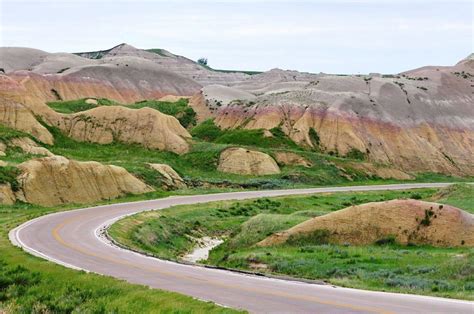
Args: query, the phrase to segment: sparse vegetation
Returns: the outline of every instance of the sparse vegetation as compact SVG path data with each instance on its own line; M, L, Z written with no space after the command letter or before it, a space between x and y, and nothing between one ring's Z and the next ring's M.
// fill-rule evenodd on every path
M310 128L309 131L309 135L311 142L313 145L315 149L319 149L320 143L320 138L317 132L314 128Z
M204 66L208 66L208 59L203 57L201 59L200 57L197 61L197 63Z
M2 166L4 167L0 167L0 184L10 184L11 187L13 191L17 191L19 187L19 184L16 178L19 174L20 172L18 168L10 166Z
M358 160L365 160L366 158L366 154L365 154L361 151L355 148L351 148L351 149L345 156L345 157Z

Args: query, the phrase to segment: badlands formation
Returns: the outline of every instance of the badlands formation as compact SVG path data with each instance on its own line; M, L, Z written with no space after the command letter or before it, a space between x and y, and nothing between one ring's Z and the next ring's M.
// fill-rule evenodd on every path
M414 200L390 200L392 201L370 203L350 207L328 214L310 219L285 231L274 234L258 243L259 246L268 246L275 245L317 234L322 241L331 243L340 244L367 245L381 241L387 241L391 239L401 244L431 245L443 247L468 246L474 246L474 215L452 206Z
M88 203L115 198L128 193L133 194L139 194L151 191L153 190L142 182L127 172L124 168L110 165L103 165L97 162L81 162L69 160L60 156L56 156L30 160L23 163L17 167L22 171L18 179L20 186L16 198L22 201L47 206L51 206L68 203Z
M474 82L474 58L470 56L452 66L430 66L392 75L337 75L304 73L276 69L261 73L218 71L162 49L145 50L122 44L107 50L78 53L51 53L29 48L0 47L0 124L30 135L38 145L54 145L53 127L76 141L103 144L118 142L142 146L148 149L184 155L192 152L194 139L175 117L151 108L132 109L126 106L142 100L176 100L182 97L187 99L196 116L197 123L212 119L220 129L264 129L264 137L286 136L302 148L328 156L363 159L364 163L354 163L354 168L371 175L383 178L412 179L418 172L432 172L460 176L474 176L474 100L472 89ZM112 166L85 165L89 183L105 182L101 175L106 172L118 178L109 191L97 191L67 195L51 191L55 196L48 200L42 198L37 190L42 183L37 174L56 179L56 168L71 171L81 168L75 161L50 156L49 158L29 161L17 167L22 171L20 199L41 204L57 204L63 202L85 202L117 196L121 193L136 193L149 190L145 183ZM289 152L266 153L237 147L224 147L214 166L217 171L257 176L281 173L280 167L291 165L309 168L317 166L300 155ZM70 114L56 112L48 106L48 102L84 99L97 104L96 99L105 98L117 103ZM57 186L80 189L85 183L59 182ZM34 145L24 140L16 145L24 150L31 149ZM187 186L176 181L172 174L169 185ZM344 174L344 165L334 164ZM37 147L29 154L36 154L41 147ZM11 198L4 192L5 201Z

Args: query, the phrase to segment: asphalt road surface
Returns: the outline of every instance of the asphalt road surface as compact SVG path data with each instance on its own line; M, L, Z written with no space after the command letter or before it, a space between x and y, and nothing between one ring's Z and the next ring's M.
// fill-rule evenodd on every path
M160 209L183 204L191 204L223 200L239 200L252 198L343 191L364 191L440 187L448 185L441 183L423 183L369 186L334 187L286 190L255 191L172 197L161 199L108 205L55 213L37 218L18 227L10 232L11 241L31 253L67 267L84 270L123 279L133 283L177 292L226 306L258 313L455 313L474 313L474 302L458 300L402 294L368 291L256 276L171 262L149 257L116 247L101 235L106 227L124 216L147 210Z

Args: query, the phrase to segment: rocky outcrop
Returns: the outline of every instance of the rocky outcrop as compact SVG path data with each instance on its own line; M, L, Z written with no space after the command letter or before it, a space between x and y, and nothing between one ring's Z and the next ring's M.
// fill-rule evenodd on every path
M31 139L27 137L17 137L19 138L14 138L9 141L8 146L16 147L21 149L24 153L29 154L35 155L54 156L54 154L49 151L49 150L45 148L40 146Z
M240 148L229 148L221 152L217 170L223 172L246 175L267 175L280 173L280 169L274 159L270 156L261 152Z
M1 98L0 103L0 123L5 125L11 128L30 134L43 143L52 145L54 142L53 136L51 134L47 129L38 122L32 112L23 105L10 100Z
M468 60L452 67L428 67L392 76L347 76L295 74L293 79L288 71L275 71L253 76L243 84L232 86L259 94L253 104L233 102L219 109L215 121L222 128L272 129L279 126L292 140L301 145L316 148L325 152L345 156L356 150L365 155L370 162L392 165L404 171L431 171L459 175L474 174L472 159L474 152L474 113L472 109L471 76L461 73L474 73L474 64Z
M282 165L289 165L298 166L311 167L312 163L303 157L295 153L290 152L278 151L279 152L275 152L275 158L278 163Z
M259 246L268 246L280 244L290 241L304 238L317 233L321 241L329 243L363 245L372 244L378 241L383 242L393 238L397 243L404 244L431 245L441 247L463 246L474 247L474 215L452 206L413 200L393 200L385 202L375 202L346 208L326 215L313 218L295 226L283 232L276 233L258 243Z
M106 165L96 162L80 162L68 159L61 156L55 156L29 160L17 166L21 171L20 175L17 179L19 183L19 192L16 193L17 199L30 203L37 204L44 206L52 206L69 203L90 203L115 198L127 194L139 194L152 191L150 187L129 173L123 168L111 165Z
M8 184L0 184L0 204L3 205L11 205L15 203L16 199L14 194L11 188L10 184L6 183Z
M68 136L78 141L83 141L104 144L112 143L113 141L117 141L125 143L139 144L147 148L163 150L174 152L180 154L189 151L189 145L187 141L191 137L187 130L183 128L177 119L150 108L132 109L121 106L102 106L90 110L70 115L63 115L57 114L48 117L48 122L56 126Z
M179 174L171 167L169 165L165 164L149 163L149 167L155 170L161 175L163 187L168 190L184 188L188 187L186 185L186 184Z
M61 114L56 112L44 103L45 94L43 96L44 87L36 86L31 82L36 79L26 79L20 83L7 76L0 88L0 99L12 99L25 105L17 105L30 115L30 125L37 125L51 137L48 144L52 144L52 135L35 119L35 115L39 117L47 124L58 128L66 135L78 141L87 141L102 144L107 144L115 141L138 144L151 149L167 150L177 153L187 152L189 146L186 140L192 136L182 127L177 119L150 108L132 109L121 106L100 106L96 108L74 114ZM0 115L2 107L0 104ZM84 94L88 92L83 90Z

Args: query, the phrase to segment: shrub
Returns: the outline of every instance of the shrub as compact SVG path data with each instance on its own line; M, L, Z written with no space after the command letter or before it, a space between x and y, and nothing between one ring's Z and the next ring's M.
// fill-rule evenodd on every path
M396 237L392 235L389 236L385 238L380 239L376 241L375 242L376 245L391 245L396 243Z
M6 166L4 167L0 167L0 184L2 184L9 183L13 191L18 191L19 187L19 184L16 178L20 173L20 171L18 168L10 166Z
M205 66L209 65L208 64L208 59L204 57L202 57L197 60L198 64Z
M355 159L360 160L364 160L366 157L366 155L361 151L355 148L351 148L351 150L344 156L347 158Z
M317 132L314 128L310 128L309 131L309 135L311 142L315 148L318 148L320 145L320 138Z
M209 119L194 127L191 131L191 135L200 139L211 142L216 140L218 137L222 135L222 130L214 123L213 119Z

